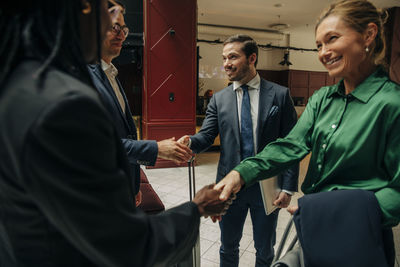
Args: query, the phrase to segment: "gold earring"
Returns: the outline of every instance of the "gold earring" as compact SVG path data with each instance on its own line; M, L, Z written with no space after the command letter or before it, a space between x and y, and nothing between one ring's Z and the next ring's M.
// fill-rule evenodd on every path
M84 9L82 9L82 13L86 15L90 13L91 13L92 10L91 7L90 3L86 1L84 5L85 5Z
M366 46L365 50L368 54L369 51L369 48L367 47Z

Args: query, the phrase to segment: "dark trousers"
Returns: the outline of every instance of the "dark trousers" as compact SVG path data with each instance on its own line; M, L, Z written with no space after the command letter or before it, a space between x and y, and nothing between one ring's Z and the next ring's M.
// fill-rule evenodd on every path
M241 239L243 231L243 226L249 209L253 226L253 232L254 246L256 250L256 267L266 266L270 266L273 259L274 253L273 247L276 240L276 234L275 230L277 224L278 210L268 216L266 215L263 204L259 185L258 182L249 188L240 192L222 219L220 223L221 235L220 260L220 267L234 267L238 266L239 260L239 243Z
M388 264L389 267L394 267L395 263L395 249L393 236L393 232L391 228L387 229L385 229L382 231L382 235L384 248L385 253Z

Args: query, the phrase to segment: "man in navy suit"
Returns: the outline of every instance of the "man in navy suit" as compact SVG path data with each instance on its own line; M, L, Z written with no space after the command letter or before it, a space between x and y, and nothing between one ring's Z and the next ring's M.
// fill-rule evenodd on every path
M261 79L256 70L258 55L258 48L256 43L251 37L244 35L236 35L227 39L223 45L223 60L224 68L232 84L221 91L214 94L208 106L205 119L199 133L193 136L183 136L178 141L188 145L196 154L211 146L219 133L220 137L221 151L217 174L217 182L221 179L246 157L251 156L260 151L269 143L278 138L286 136L295 124L297 117L288 88ZM259 185L257 182L246 190L239 192L236 199L220 222L221 236L220 259L220 266L238 266L239 260L239 243L242 236L244 223L249 209L253 225L253 237L256 250L256 266L270 266L274 255L275 231L277 221L278 211L266 216ZM292 193L297 190L298 165L280 174L279 181L282 190L274 204L282 208L287 207L290 202ZM247 103L241 102L247 99Z
M140 184L140 165L154 165L156 161L157 157L175 161L177 163L186 163L191 157L191 150L185 146L175 141L174 138L164 140L157 142L153 140L137 140L136 128L132 116L123 88L117 78L118 71L111 62L115 58L119 56L122 46L128 34L129 30L125 23L123 14L119 13L112 25L112 29L107 32L107 35L102 45L101 61L101 65L89 65L89 72L91 75L95 86L98 90L103 101L112 118L115 123L118 133L126 150L136 186ZM133 189L136 194L136 207L141 203L141 193L138 186ZM113 12L113 7L111 7L109 12ZM122 3L118 2L122 7Z

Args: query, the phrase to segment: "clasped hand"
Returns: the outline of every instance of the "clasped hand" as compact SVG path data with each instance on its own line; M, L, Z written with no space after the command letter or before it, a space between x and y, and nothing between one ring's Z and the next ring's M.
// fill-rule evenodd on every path
M212 184L205 186L200 190L196 194L193 200L193 202L197 204L199 211L201 215L207 218L208 216L215 217L219 217L225 214L230 205L235 197L235 195L233 194L225 200L220 200L220 195L221 191L214 189L215 184Z
M157 142L158 148L158 157L165 159L174 161L175 163L180 164L188 162L193 156L192 151L186 145L179 142L175 141L175 137L174 137L167 139Z

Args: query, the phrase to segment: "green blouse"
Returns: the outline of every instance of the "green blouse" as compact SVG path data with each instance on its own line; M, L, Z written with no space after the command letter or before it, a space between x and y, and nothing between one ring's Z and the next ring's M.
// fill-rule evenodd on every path
M255 156L245 160L235 168L241 175L245 182L246 187L257 181L276 175L302 159L310 152L312 153L306 177L302 186L302 191L306 194L337 189L362 189L374 191L383 213L385 226L393 226L399 223L400 219L400 86L389 79L387 74L382 68L378 68L375 72L366 79L349 95L345 95L343 81L335 85L322 88L314 93L310 99L305 110L296 125L286 137L269 144L265 149Z

